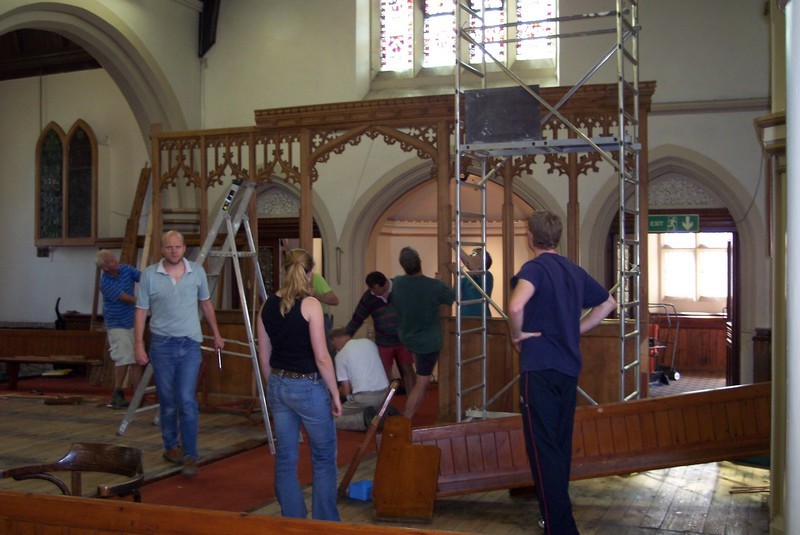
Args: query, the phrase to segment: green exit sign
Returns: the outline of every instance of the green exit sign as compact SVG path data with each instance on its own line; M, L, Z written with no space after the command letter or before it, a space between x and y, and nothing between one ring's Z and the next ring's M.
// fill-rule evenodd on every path
M668 215L648 215L648 232L653 233L680 232L699 232L699 214L670 214Z

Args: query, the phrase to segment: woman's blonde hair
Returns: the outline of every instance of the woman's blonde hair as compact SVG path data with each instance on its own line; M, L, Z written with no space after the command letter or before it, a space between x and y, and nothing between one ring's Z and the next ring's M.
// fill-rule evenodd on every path
M308 274L313 270L314 264L313 256L303 249L292 249L286 253L283 264L283 270L280 287L281 300L280 311L284 317L293 307L296 299L305 297L312 294L311 288L309 283Z

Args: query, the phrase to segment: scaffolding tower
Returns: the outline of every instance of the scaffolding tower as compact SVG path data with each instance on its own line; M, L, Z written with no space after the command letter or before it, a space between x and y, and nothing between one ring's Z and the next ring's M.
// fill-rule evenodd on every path
M464 244L480 248L485 260L487 235L486 186L488 181L500 181L500 169L515 156L577 152L595 152L613 168L618 178L618 210L619 232L616 263L617 281L614 287L618 304L620 401L640 398L640 345L641 341L640 254L642 232L640 222L640 172L638 35L639 31L637 0L614 0L614 10L555 17L538 20L516 20L502 24L488 24L484 19L484 0L458 0L456 6L455 143L455 246L457 253ZM594 29L571 32L557 32L532 39L553 39L604 34L615 35L613 44L573 87L553 106L543 100L535 90L491 53L491 46L498 43L515 44L520 38L497 39L498 30L507 35L521 25L566 24L579 20ZM470 139L468 97L475 85L487 90L488 65L494 65L529 98L536 111L541 106L541 126L554 119L570 133L566 139L543 139L539 136L523 139ZM462 301L460 285L456 287L456 376L457 422L464 416L486 417L492 402L512 386L517 377L490 398L487 389L487 316L483 313L479 327L465 328L461 308L469 303ZM616 59L618 113L614 136L591 137L561 114L558 109L606 64L611 64ZM462 339L468 335L481 335L481 353L477 355L462 355ZM469 385L462 384L463 367L474 363L481 366L481 382ZM464 199L465 188L479 192L480 213L468 212ZM464 223L470 220L480 222L480 239L463 241ZM464 397L475 391L481 391L481 408L465 412ZM479 280L469 279L481 292L483 302L492 303L485 291L485 262ZM479 51L483 61L474 63L469 61L470 49ZM458 277L469 276L459 263ZM591 403L595 403L585 392L579 390Z

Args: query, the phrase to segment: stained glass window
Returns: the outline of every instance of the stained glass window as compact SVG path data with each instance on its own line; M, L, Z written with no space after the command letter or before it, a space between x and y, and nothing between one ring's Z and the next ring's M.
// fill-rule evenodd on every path
M54 123L50 124L41 135L38 146L38 224L36 240L36 246L83 244L95 237L96 189L95 183L96 169L96 145L92 131L83 121L78 121L68 136Z
M497 61L506 61L506 42L507 37L506 16L503 0L473 0L471 8L478 13L479 18L475 16L471 17L471 26L484 28L473 35L478 42L489 43L485 45L487 52ZM483 60L483 49L470 44L470 62L479 62Z
M62 221L63 207L63 146L61 137L55 129L48 129L40 145L39 157L40 165L39 188L39 238L61 238L63 229Z
M425 4L423 38L424 48L422 66L427 67L452 66L455 62L455 0L426 0Z
M380 39L381 71L412 71L415 64L427 68L455 65L456 33L456 0L380 0L381 35ZM478 16L470 16L469 24L474 28L481 28L472 34L478 42L486 43L486 50L495 59L502 62L509 62L509 43L513 43L516 60L555 59L555 41L545 37L556 33L556 22L550 20L557 16L557 0L470 0L470 7L478 12ZM471 44L469 51L469 61L478 62L483 61L483 50ZM421 44L421 50L415 50L415 44Z
M413 68L413 0L383 0L380 5L381 25L381 64L382 70L391 71L404 71Z
M68 154L68 224L67 229L69 238L84 237L90 237L92 228L92 193L93 177L92 166L93 162L91 142L85 130L79 127L75 130L70 139Z
M518 42L516 54L518 60L525 60L542 59L555 57L554 49L555 45L554 40L541 38L543 36L556 34L556 25L554 21L550 20L556 16L555 7L556 0L529 0L524 2L517 1L517 24L516 29Z

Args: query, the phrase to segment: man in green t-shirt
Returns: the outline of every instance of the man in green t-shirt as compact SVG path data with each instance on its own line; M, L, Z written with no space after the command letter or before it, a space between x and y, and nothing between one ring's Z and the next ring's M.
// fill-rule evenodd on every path
M421 262L418 252L410 247L404 247L400 252L399 261L406 274L393 278L392 302L398 318L398 332L401 342L414 353L416 368L416 381L407 399L404 414L407 418L412 419L425 397L430 384L433 370L437 362L442 344L439 317L440 305L451 305L455 299L455 291L439 280L422 275Z

